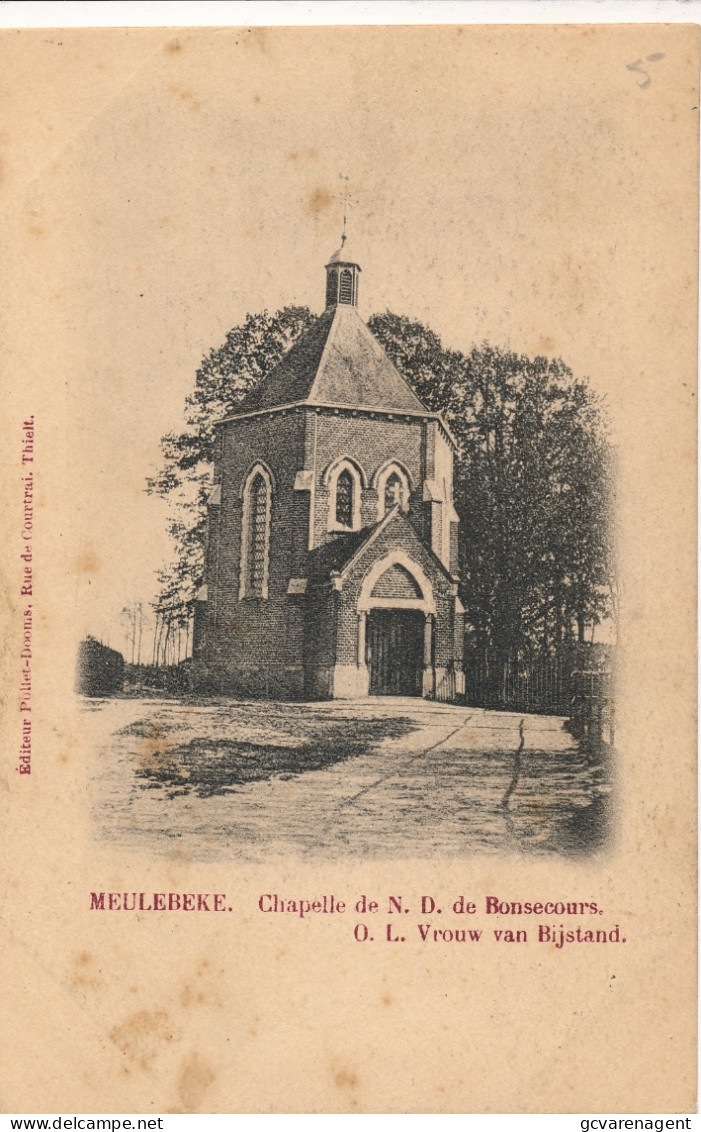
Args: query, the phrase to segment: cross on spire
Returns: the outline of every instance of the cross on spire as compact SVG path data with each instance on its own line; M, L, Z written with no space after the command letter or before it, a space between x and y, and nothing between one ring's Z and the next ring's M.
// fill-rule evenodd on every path
M340 200L343 205L343 220L342 245L344 245L347 239L347 217L348 209L359 202L352 199L350 194L349 177L340 172L339 178L344 183L340 196Z

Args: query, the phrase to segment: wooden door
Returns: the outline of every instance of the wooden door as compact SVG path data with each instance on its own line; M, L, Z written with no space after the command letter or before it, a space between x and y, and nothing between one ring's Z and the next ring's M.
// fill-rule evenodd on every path
M370 695L421 696L422 690L424 616L419 610L373 610L368 617L366 644L366 660L370 673Z

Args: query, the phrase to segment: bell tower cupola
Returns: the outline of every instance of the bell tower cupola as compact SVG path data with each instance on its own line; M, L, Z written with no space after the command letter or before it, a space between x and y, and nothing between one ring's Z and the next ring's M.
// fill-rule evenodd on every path
M358 306L358 288L361 269L351 254L346 242L347 238L344 231L340 248L332 255L329 262L326 266L327 279L326 284L326 309L341 305Z

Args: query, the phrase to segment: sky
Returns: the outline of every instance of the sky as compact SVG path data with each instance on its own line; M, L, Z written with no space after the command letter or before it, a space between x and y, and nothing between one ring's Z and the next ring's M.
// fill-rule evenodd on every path
M661 365L679 369L674 351L690 330L689 311L672 303L674 288L696 286L685 217L694 198L695 76L687 29L649 24L630 27L485 27L126 29L3 32L5 184L16 229L7 246L10 305L7 360L18 413L36 403L50 460L43 481L69 573L75 630L117 643L121 608L155 596L155 572L169 555L164 506L144 493L146 479L159 465L159 437L182 427L184 403L200 361L246 313L298 303L322 311L325 264L341 238L343 173L353 198L348 231L362 270L361 315L389 309L424 321L451 347L465 350L484 340L528 353L560 356L607 399L615 433L626 434L634 407L657 387ZM646 419L627 456L631 482L657 442L654 421ZM681 382L669 396L684 398Z

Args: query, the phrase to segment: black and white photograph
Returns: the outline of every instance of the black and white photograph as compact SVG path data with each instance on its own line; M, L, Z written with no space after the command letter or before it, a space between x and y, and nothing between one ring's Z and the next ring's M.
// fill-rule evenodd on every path
M28 1018L17 1040L10 1105L18 1112L263 1113L683 1113L695 1105L695 493L698 246L698 27L678 22L343 24L333 24L2 29L4 88L0 143L5 198L7 443L3 446L6 604L7 899L10 1016Z
M145 335L156 357L112 360L131 397L150 382L143 446L109 472L116 498L143 487L139 518L171 539L160 561L139 539L120 552L121 530L110 529L114 569L87 570L77 600L83 623L77 690L85 696L86 727L99 733L96 820L103 837L156 847L263 859L269 852L384 857L516 852L578 854L602 851L613 833L617 584L615 552L615 446L598 350L583 305L562 325L568 279L545 298L546 282L572 252L551 240L553 207L562 223L571 204L550 169L575 125L568 106L535 96L514 120L508 95L485 95L431 145L431 175L416 176L424 134L445 121L450 72L406 86L405 119L370 111L398 94L369 66L345 76L336 53L356 38L341 31L309 82L331 92L322 106L299 85L282 118L274 108L282 78L275 71L245 108L210 80L198 106L184 86L139 111L125 98L125 121L109 132L115 162L134 162L133 131L150 152L132 178L102 162L99 190L125 224L152 243L119 258L120 293L111 277L103 300L120 319L131 320L134 352ZM225 50L266 74L275 38L264 29L245 29ZM587 122L575 169L606 153L613 126L606 120ZM402 79L424 52L422 35L398 29ZM125 440L112 415L89 425L110 446ZM279 133L253 155L246 135L261 121ZM185 45L175 36L166 48L163 72L177 74ZM186 280L173 243L196 229ZM595 167L601 195L617 165L611 151ZM105 358L94 358L91 397L102 399ZM457 67L464 51L451 45L445 56ZM94 546L91 515L83 553ZM158 330L147 314L160 301ZM125 585L125 552L135 583Z

